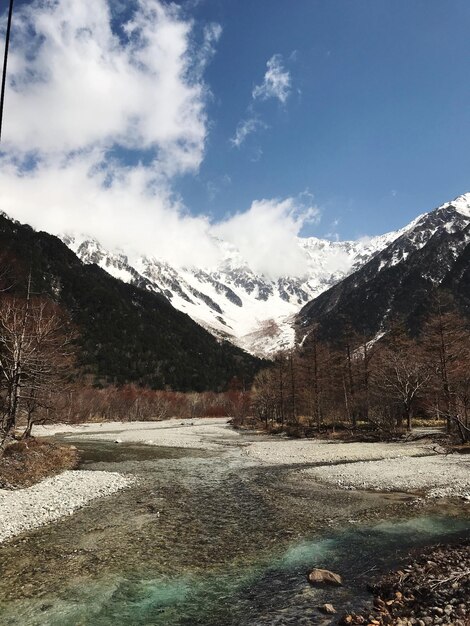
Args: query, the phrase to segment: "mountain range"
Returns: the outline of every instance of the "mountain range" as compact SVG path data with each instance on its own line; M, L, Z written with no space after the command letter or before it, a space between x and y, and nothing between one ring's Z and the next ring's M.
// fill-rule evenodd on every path
M32 280L32 292L37 296L47 296L58 302L69 315L78 332L78 371L96 385L133 383L153 388L183 391L225 390L234 377L238 379L238 385L249 384L263 362L226 341L218 339L192 320L189 316L175 309L164 295L148 289L116 279L95 264L83 263L59 238L44 232L36 232L32 228L0 215L0 274L2 293L9 292L24 295L29 273Z
M390 321L400 319L411 332L417 333L435 301L437 293L444 293L451 297L462 313L470 318L470 194L465 194L417 218L386 246L375 254L360 268L304 306L296 317L297 336L300 342L304 340L315 326L322 337L330 339L340 336L346 327L370 339L379 338Z
M84 235L62 235L62 240L86 264L96 264L112 276L132 285L164 297L177 309L187 314L201 326L218 338L227 340L256 356L268 357L279 350L290 348L308 332L312 323L321 323L331 336L338 330L338 320L350 317L354 327L370 335L378 334L389 315L408 313L408 306L415 311L426 300L421 293L437 283L452 283L452 288L458 290L455 277L450 271L465 252L470 220L470 193L418 217L402 229L380 236L352 241L333 241L314 238L298 238L297 243L308 267L303 276L283 276L275 279L254 271L233 245L217 239L222 261L215 267L175 267L156 257L140 256L130 257L122 252L105 249L97 240Z
M62 235L62 240L86 264L96 264L114 277L133 285L163 296L177 309L187 314L200 325L219 338L227 340L247 351L262 357L269 356L279 350L291 348L295 341L295 317L301 308L324 291L358 269L400 235L400 231L373 238L340 242L310 238L298 238L297 242L308 269L303 277L284 276L274 279L254 271L233 245L217 240L223 261L216 267L175 267L156 257L140 256L132 259L122 252L106 250L97 240L87 236Z
M156 257L138 256L132 258L120 251L107 250L91 237L75 235L52 236L0 215L0 249L4 265L13 273L8 282L18 290L31 267L35 293L47 293L65 307L80 331L80 368L98 384L132 382L153 387L186 390L224 389L234 377L249 383L264 362L261 358L306 341L314 328L326 339L338 338L346 327L372 340L381 336L390 319L401 317L411 331L417 330L430 307L436 290L450 292L461 311L470 316L470 194L465 194L415 219L401 230L377 237L355 241L331 241L314 238L299 238L297 242L307 268L303 276L284 276L275 279L256 272L230 243L218 241L222 260L217 267L175 267Z

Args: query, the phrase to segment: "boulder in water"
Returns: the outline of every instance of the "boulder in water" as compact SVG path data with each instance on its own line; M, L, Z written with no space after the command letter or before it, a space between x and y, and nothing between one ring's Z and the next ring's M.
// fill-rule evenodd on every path
M314 585L321 585L342 586L343 582L341 576L328 570L315 568L308 573L307 578L310 583Z

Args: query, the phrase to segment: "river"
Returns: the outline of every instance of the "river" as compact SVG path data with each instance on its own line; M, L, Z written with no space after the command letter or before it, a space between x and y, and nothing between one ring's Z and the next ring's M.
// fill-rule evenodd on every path
M419 501L406 494L383 494L341 490L301 477L292 467L273 467L257 464L242 454L242 445L251 439L246 434L236 446L229 442L219 452L78 440L74 442L82 452L82 470L100 469L136 474L139 484L115 495L97 500L70 517L5 543L0 549L0 624L16 626L60 626L243 625L326 624L332 622L317 610L317 606L330 601L340 613L367 601L366 585L371 576L401 562L410 548L455 539L469 533L468 505L455 501ZM315 566L325 567L343 575L345 587L325 590L312 589L306 581L307 570Z

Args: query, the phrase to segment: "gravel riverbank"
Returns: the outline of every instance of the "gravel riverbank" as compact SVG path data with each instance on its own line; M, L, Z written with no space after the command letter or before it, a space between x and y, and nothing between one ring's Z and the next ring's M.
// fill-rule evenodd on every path
M14 491L0 490L0 543L25 531L31 530L72 514L94 499L112 494L129 486L134 482L133 478L117 473L101 471L67 471L59 475L49 478L31 487Z
M69 436L74 439L79 438L106 441L114 441L118 443L138 443L166 447L191 448L209 450L215 450L226 443L227 439L234 440L240 439L238 433L228 426L229 418L201 418L197 419L172 419L155 422L112 422L90 423L76 425L56 424L35 427L33 433L37 437L51 436L58 434Z
M426 456L407 457L407 452L432 455L430 446L413 443L361 445L297 440L233 430L224 420L187 421L174 419L170 422L84 425L77 428L61 427L53 443L73 443L82 454L82 474L91 476L93 471L106 470L119 476L135 476L136 484L115 496L98 499L63 520L1 544L0 623L22 626L62 624L165 624L301 624L321 622L317 606L330 601L337 611L335 621L347 611L367 609L365 587L374 572L382 572L401 561L410 548L462 535L467 530L466 503L419 499L405 495L341 490L301 471L356 460L359 453L365 458L396 455L404 464L411 458L426 460ZM313 567L332 569L343 577L344 588L320 590L310 588L304 574ZM181 441L214 446L214 452L176 448ZM261 446L271 448L271 464L249 452ZM310 458L307 465L294 463L299 449ZM63 484L59 500L65 499L69 488ZM275 464L282 454L289 462ZM149 435L154 444L143 446ZM158 447L172 441L173 448Z
M362 489L382 491L426 491L427 497L461 497L470 500L470 458L466 455L453 454L448 456L404 457L313 468L302 470L302 475L320 480L345 489Z
M53 425L35 428L34 435L41 436L60 434L66 438L109 441L128 443L143 443L149 445L210 450L227 450L227 446L240 446L243 456L255 465L289 466L316 465L321 467L297 468L305 479L318 480L342 488L387 491L425 492L432 497L459 497L470 498L470 457L456 454L444 456L435 453L431 442L348 442L308 439L289 439L278 437L257 437L254 433L251 441L230 427L228 418L206 418L190 420L173 419L158 422L96 423L73 426L67 425Z
M370 613L349 614L343 617L339 624L351 625L360 624L373 624L377 626L428 626L446 624L454 626L468 626L470 622L470 609L468 602L470 595L470 542L462 545L439 546L425 549L405 567L382 577L370 586L374 596L374 611Z
M366 443L362 442L347 442L310 439L297 440L293 439L273 439L273 441L261 441L252 443L247 449L247 454L266 463L277 465L285 465L323 463L335 463L367 460L372 461L420 456L433 454L431 445L400 442L387 443L383 442Z

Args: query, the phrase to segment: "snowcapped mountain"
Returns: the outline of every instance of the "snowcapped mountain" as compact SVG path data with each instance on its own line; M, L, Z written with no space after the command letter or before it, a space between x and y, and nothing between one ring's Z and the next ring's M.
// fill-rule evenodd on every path
M356 270L400 235L401 231L374 238L340 242L310 238L298 238L298 244L306 261L307 271L303 277L282 277L273 279L252 270L234 247L226 242L217 240L222 260L218 266L210 268L174 267L158 258L141 256L131 259L123 253L107 250L98 242L89 237L65 235L61 239L87 264L96 264L118 279L163 295L179 310L184 312L216 336L225 338L253 354L265 356L293 345L295 338L293 323L296 313L308 302L352 272Z
M319 325L321 333L328 337L337 337L345 323L360 333L364 333L371 338L382 333L388 321L397 317L404 319L410 329L418 329L430 306L433 292L440 289L451 293L462 310L470 311L470 192L417 218L386 246L357 270L304 306L297 317L296 324L299 341L307 336L313 325Z
M120 385L131 383L157 389L171 389L175 391L206 391L224 390L234 377L249 384L263 363L226 341L220 341L186 315L177 310L162 295L113 278L95 264L84 264L59 238L42 231L37 231L0 213L0 247L2 251L4 284L12 295L24 296L24 287L29 273L33 293L49 296L70 318L77 331L77 373L100 385L109 383ZM91 255L98 254L98 250L86 245ZM117 259L116 263L123 267L124 259Z
M217 240L222 260L217 267L175 267L156 257L138 256L131 259L123 253L107 250L98 242L85 236L64 235L61 239L86 263L95 263L116 278L151 291L163 294L175 308L186 313L194 320L216 336L226 338L247 351L260 356L267 356L278 350L293 347L295 340L295 319L301 308L303 323L308 325L309 311L316 311L316 302L328 302L329 308L348 276L353 289L359 286L365 271L376 275L405 261L414 252L424 247L439 232L460 232L470 223L470 193L417 218L403 229L377 237L350 241L332 241L315 238L298 238L298 245L305 259L307 270L302 277L285 276L275 279L253 271L234 246L224 241ZM357 307L363 308L364 302Z

